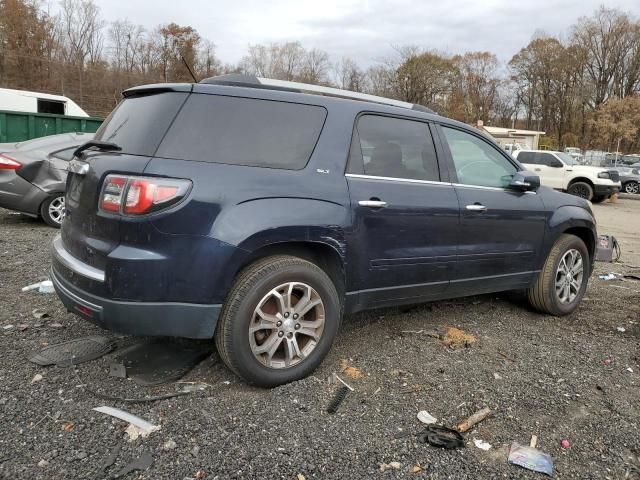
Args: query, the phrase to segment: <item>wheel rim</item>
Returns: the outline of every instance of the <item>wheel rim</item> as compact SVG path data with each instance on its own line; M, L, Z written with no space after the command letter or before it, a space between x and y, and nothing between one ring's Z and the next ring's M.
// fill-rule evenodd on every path
M640 188L639 184L634 182L632 182L625 185L625 191L626 193L635 194L639 192Z
M289 368L298 364L308 357L318 344L323 333L325 322L325 309L322 299L315 289L305 283L297 282L289 282L272 289L261 299L254 311L252 320L249 326L249 339L252 352L259 361L267 367L275 369Z
M583 279L584 264L582 255L577 249L569 249L563 256L558 266L556 274L556 280L555 284L557 297L561 303L568 304L572 303L576 298L582 285Z
M573 195L578 196L582 198L588 199L590 197L590 193L588 188L586 186L582 185L576 185L572 187L572 191Z
M64 216L65 204L65 200L64 196L60 196L52 200L48 208L48 213L50 218L56 223L61 223Z

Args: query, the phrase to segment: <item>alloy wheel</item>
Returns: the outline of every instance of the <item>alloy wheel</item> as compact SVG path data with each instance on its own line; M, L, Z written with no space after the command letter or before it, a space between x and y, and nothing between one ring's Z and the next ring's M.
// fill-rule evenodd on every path
M64 216L65 206L65 196L59 196L50 202L48 209L48 213L50 217L55 223L60 224Z
M625 183L624 189L625 193L634 194L636 194L640 192L640 186L638 183L634 182L630 182L626 184Z
M586 186L582 185L573 185L571 189L571 193L576 196L587 199L589 199L590 195L590 191L589 190Z
M573 302L578 295L583 281L584 264L582 255L577 249L569 249L562 257L557 269L555 285L556 289L556 295L561 303L569 304Z
M267 293L260 301L254 311L252 320L249 326L249 339L252 352L257 359L266 367L277 369L293 367L301 362L311 354L318 344L323 333L325 322L325 308L322 299L315 289L305 283L297 282L289 282L278 286Z

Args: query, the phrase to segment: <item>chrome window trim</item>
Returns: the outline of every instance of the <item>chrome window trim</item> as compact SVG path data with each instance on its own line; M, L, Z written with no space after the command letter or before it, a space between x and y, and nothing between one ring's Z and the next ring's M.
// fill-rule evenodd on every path
M345 173L345 176L351 178L370 179L379 180L400 182L411 183L426 184L437 185L445 185L449 186L453 185L449 182L435 181L422 180L414 179L407 179L395 177L371 176L373 175Z
M82 262L74 257L64 249L64 245L62 243L61 235L57 235L52 244L52 251L55 258L72 271L80 275L96 281L103 282L105 281L105 272Z

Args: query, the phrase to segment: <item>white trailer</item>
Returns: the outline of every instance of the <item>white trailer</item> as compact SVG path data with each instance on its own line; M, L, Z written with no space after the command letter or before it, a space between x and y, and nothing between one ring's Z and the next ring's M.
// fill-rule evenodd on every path
M72 100L64 96L28 91L0 88L0 110L35 113L53 114L80 117L90 117L85 111Z

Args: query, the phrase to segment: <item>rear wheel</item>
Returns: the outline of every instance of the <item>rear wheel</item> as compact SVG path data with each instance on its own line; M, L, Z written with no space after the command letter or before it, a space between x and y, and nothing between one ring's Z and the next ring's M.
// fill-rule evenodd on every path
M56 228L60 228L62 220L64 216L65 206L65 197L64 193L59 193L51 196L42 203L40 210L40 214L44 222L48 225Z
M290 382L307 376L319 365L330 349L340 324L341 306L336 289L330 278L316 265L300 258L288 256L272 256L258 261L241 272L227 298L216 330L215 341L220 356L227 366L246 381L259 386L270 387Z
M640 186L639 182L631 181L626 183L623 186L623 190L625 193L632 194L636 194L640 193Z
M576 309L585 293L590 272L590 263L588 251L583 241L578 237L568 234L563 234L554 244L534 285L528 289L528 301L536 310L558 316L567 315Z
M573 195L590 200L593 198L593 188L588 183L584 182L575 182L569 186L567 192Z

